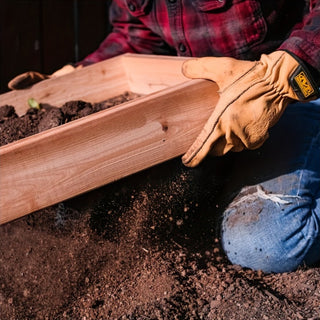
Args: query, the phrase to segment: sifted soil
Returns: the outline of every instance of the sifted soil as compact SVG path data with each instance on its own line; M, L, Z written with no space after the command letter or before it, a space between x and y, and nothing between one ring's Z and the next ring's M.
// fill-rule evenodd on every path
M149 169L83 195L44 209L0 227L0 320L45 319L77 319L81 320L102 319L260 319L320 319L320 267L302 268L294 272L279 274L266 274L231 265L220 248L219 237L219 218L226 202L224 188L231 178L227 174L233 164L232 158L214 159L215 174L211 174L213 159L208 159L196 169L187 169L176 159ZM46 105L40 110L29 110L27 114L19 118L15 115L13 107L7 106L0 108L0 123L1 145L5 144L132 98L129 93L114 100L95 105L83 102L69 102L60 109Z

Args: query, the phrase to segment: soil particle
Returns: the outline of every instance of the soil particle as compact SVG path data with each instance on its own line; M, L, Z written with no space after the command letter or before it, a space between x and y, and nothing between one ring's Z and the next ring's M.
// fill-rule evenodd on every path
M223 192L223 182L226 178L226 161L215 162L216 175L210 174L212 167L210 158L194 169L184 168L179 158L167 162L80 196L44 209L9 223L0 226L0 320L41 319L79 319L83 320L108 319L161 319L166 320L179 319L237 320L260 319L269 320L320 319L320 267L302 268L294 272L279 274L266 274L260 271L252 271L229 263L220 245L219 219L224 207ZM33 109L19 119L10 105L0 108L1 142L10 143L15 137L24 137L67 122L86 114L111 106L114 102L108 101L95 106L84 102L65 104L61 109L46 105L39 110ZM7 133L10 127L13 133Z
M40 114L38 115L39 117L38 132L41 132L58 126L64 123L64 115L60 108L56 108L49 105L43 105Z
M13 106L5 105L1 107L0 108L0 123L2 123L6 120L10 118L14 118L18 117L15 112L15 108Z

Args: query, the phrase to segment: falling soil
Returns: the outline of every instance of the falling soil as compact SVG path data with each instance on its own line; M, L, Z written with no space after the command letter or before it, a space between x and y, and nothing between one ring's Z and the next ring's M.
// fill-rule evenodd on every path
M172 160L75 198L62 202L1 226L0 231L0 320L51 319L89 320L98 319L246 319L282 319L320 319L320 267L302 268L294 272L279 274L265 274L260 271L253 271L229 264L220 246L219 235L219 220L226 202L224 186L230 182L231 158L214 159L215 173L212 173L212 160L208 159L195 169L184 168L179 158ZM39 109L31 109L22 117L17 116L12 106L0 107L0 123L1 145L20 139L125 101L133 97L127 94L97 105L80 101L67 103L60 108L44 105Z

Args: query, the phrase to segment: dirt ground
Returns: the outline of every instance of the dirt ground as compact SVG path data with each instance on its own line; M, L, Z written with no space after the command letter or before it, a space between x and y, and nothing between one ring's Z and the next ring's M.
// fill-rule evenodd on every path
M226 203L224 186L229 181L224 169L231 161L227 157L215 162L215 172L213 176L211 160L207 160L196 169L186 169L178 158L80 196L44 209L9 223L0 226L0 320L47 319L75 319L79 320L108 319L236 319L282 320L287 319L320 319L320 266L309 268L303 267L294 272L279 274L265 274L260 271L253 271L230 264L221 249L219 239L219 219ZM18 118L10 106L0 108L0 122L1 144L11 143L13 136L23 137L29 134L28 127L34 133L67 122L80 111L95 109L92 105L83 103L78 105L72 116L68 106L62 107L61 111L45 105L42 110L30 110L25 116Z

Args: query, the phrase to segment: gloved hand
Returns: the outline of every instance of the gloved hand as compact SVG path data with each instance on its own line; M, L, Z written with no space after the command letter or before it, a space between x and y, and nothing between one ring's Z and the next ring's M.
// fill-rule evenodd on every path
M13 90L24 89L29 87L36 83L49 78L53 78L61 76L65 74L67 74L75 70L76 69L80 69L81 67L82 66L74 67L72 65L68 64L63 67L52 74L50 75L42 74L38 72L32 71L26 72L17 76L11 80L8 84L9 89Z
M185 76L192 78L202 78L215 81L219 87L220 98L213 112L196 140L182 158L183 163L187 166L192 167L197 166L209 152L215 155L222 155L230 151L240 151L244 149L255 149L261 146L268 137L268 129L277 122L288 104L294 100L310 100L319 96L319 89L302 63L285 51L276 51L268 55L262 55L260 61L245 61L224 57L209 57L187 60L183 65L182 70Z

